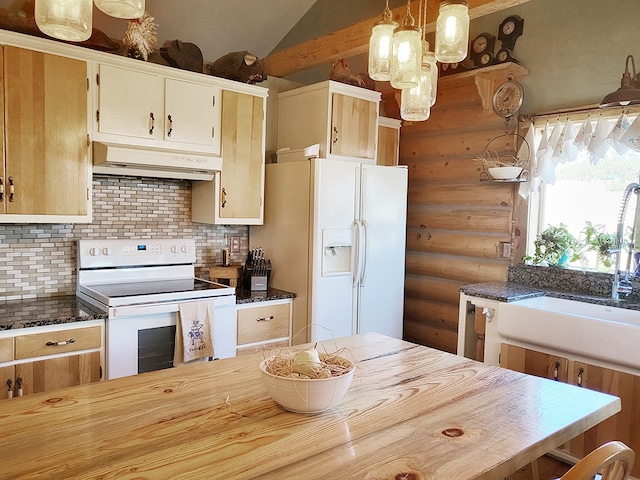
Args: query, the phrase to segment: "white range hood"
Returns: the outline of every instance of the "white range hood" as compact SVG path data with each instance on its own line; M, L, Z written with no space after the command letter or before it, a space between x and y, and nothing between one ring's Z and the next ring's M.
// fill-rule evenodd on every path
M101 174L140 176L179 179L212 181L216 172L222 169L222 158L218 156L175 150L168 150L146 147L100 142L93 142L93 172Z

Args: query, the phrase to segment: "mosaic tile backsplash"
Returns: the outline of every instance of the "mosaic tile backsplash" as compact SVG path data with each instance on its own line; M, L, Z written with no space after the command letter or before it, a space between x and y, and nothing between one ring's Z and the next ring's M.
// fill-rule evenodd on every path
M191 181L115 176L93 175L93 221L89 224L0 224L0 301L75 294L76 282L76 240L83 238L175 238L186 237L195 239L197 251L196 275L208 279L208 266L222 263L222 250L228 243L230 236L239 236L241 240L241 252L232 255L232 262L243 262L248 252L248 227L209 225L191 222Z

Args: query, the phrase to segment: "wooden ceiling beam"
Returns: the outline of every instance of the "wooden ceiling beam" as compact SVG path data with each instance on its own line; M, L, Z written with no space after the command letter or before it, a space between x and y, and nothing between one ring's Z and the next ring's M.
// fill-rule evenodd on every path
M320 65L326 65L336 60L351 57L368 52L369 40L373 24L382 18L382 6L381 15L298 45L269 55L264 58L264 68L266 73L272 76L281 77ZM480 17L524 3L530 0L468 0L469 6L469 15L471 19ZM434 0L427 5L427 19L433 21L427 24L427 33L435 31L435 22L438 8ZM392 10L394 18L400 24L406 13L406 6L401 6ZM417 9L415 3L412 12L417 24L418 16Z

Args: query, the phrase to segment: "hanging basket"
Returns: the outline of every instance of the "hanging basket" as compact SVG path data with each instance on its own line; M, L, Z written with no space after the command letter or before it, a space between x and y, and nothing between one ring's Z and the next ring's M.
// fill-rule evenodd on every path
M495 137L488 142L483 151L482 156L475 159L483 168L482 175L498 180L513 180L519 178L523 173L528 165L531 154L531 148L527 140L521 134L505 133ZM518 153L523 143L527 147L525 152L519 156Z

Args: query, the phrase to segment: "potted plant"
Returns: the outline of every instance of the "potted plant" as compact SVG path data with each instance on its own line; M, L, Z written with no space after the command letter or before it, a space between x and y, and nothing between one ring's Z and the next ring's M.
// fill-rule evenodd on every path
M524 260L530 262L534 265L540 265L560 267L566 267L567 262L577 260L583 257L582 251L583 245L575 236L570 233L565 225L561 223L557 226L549 226L545 230L538 234L534 242L535 250L533 255L524 257Z
M596 251L596 270L603 272L608 272L612 269L613 261L611 254L611 250L616 248L616 235L612 233L606 233L604 225L594 225L588 220L582 232L584 236L584 243L589 251Z

